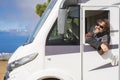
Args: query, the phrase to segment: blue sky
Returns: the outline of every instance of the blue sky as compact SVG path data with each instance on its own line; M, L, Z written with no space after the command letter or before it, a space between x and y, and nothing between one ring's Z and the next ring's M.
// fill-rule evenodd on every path
M4 52L13 53L20 45L24 44L24 43L28 37L29 36L30 36L37 24L40 18L35 12L35 8L36 4L40 3L41 4L45 2L47 0L0 0L0 53Z
M0 31L4 31L12 33L14 32L15 35L19 35L23 36L30 35L31 31L32 32L36 25L39 19L40 19L39 16L37 16L35 12L35 8L36 4L40 3L41 4L45 2L47 0L0 0Z

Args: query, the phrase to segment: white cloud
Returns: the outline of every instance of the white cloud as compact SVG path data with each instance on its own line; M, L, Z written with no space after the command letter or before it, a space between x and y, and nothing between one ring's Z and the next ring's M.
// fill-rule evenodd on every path
M4 22L0 22L0 24L4 24L2 25L0 25L0 31L3 32L8 32L15 35L26 36L30 34L29 30L28 25L21 24L13 22L14 23L11 23L7 24L9 23L5 24Z
M1 2L5 4L7 4L5 8L6 12L7 11L5 14L1 15L5 17L0 17L3 19L1 20L0 18L0 21L3 21L1 22L0 23L0 31L6 31L16 34L23 34L24 32L24 35L29 35L33 30L36 26L40 18L35 12L35 6L39 3L41 4L47 1L48 0L11 0L11 1L10 3L9 0L4 0L0 1ZM15 10L13 9L14 7L15 9ZM8 5L8 1L9 3ZM4 13L4 10L3 11Z

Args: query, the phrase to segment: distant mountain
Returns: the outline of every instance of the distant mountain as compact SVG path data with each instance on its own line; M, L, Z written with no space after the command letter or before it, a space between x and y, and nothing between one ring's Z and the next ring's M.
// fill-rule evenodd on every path
M22 36L9 33L11 32L6 32L0 31L0 53L5 52L9 53L13 53L20 45L24 44L28 37L29 36Z
M0 60L8 60L11 56L13 54L9 53L3 53L5 52L1 53L0 54Z

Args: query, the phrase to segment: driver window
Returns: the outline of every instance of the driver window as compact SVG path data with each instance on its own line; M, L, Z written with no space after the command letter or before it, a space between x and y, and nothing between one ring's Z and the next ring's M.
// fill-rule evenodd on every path
M77 6L71 6L73 7L69 7L68 10L67 14L66 25L64 29L65 29L63 34L59 34L58 32L57 19L55 22L51 30L48 35L46 43L46 45L79 45L80 41L79 39L80 37L80 29L79 24L80 26L79 21L80 23L79 18L79 7Z

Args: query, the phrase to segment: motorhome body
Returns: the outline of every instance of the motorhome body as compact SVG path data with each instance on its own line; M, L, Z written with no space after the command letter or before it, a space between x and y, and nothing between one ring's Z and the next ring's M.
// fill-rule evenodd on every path
M5 77L5 80L98 80L96 79L105 80L119 80L118 68L119 66L112 67L109 63L111 61L107 60L103 60L97 53L97 52L86 43L85 42L85 33L89 31L90 27L94 25L95 21L100 18L107 18L110 22L111 26L110 31L111 39L110 46L111 52L115 52L113 53L119 55L119 51L120 47L119 46L120 42L119 38L120 18L120 1L118 0L65 0L51 0L50 4L49 5L40 20L33 34L24 45L21 46L17 49L9 60L7 70Z

